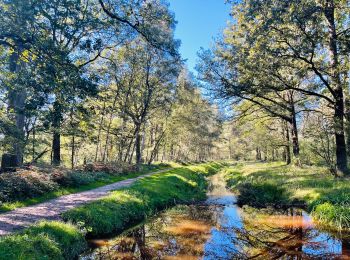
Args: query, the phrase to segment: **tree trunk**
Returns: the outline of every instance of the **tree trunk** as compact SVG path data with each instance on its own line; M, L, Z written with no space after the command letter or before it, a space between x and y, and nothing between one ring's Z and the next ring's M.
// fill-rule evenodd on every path
M24 131L25 121L25 113L24 115L26 96L26 91L22 87L16 86L12 86L8 93L9 103L8 107L11 113L14 113L13 121L16 128L12 136L15 140L12 141L12 152L16 157L17 162L17 166L21 166L23 163L23 157L25 142L25 135ZM22 52L20 47L19 50L14 52L13 53L10 58L10 71L13 73L19 73L20 68L19 61L19 52Z
M331 73L333 92L333 96L335 100L334 107L334 123L335 129L336 151L336 160L337 170L342 174L348 174L346 144L345 140L344 125L344 116L345 112L344 103L344 97L343 88L341 83L340 70L339 71L338 42L336 29L335 16L335 9L334 0L327 0L326 5L324 11L325 16L328 22L329 38L329 49L331 68Z
M141 149L142 141L141 130L141 126L137 125L139 126L136 126L136 132L135 141L136 157L136 165L141 165L142 161L142 154Z
M75 153L75 136L73 133L72 140L71 155L71 168L74 169L74 165Z
M33 162L36 156L35 146L36 136L36 131L35 124L33 125L32 138L32 160Z
M95 157L94 161L97 162L98 158L99 149L100 145L101 136L102 126L104 122L104 118L106 103L104 100L103 106L101 118L99 124L98 134L97 139L96 149L95 153Z
M349 159L350 157L350 98L349 93L346 99L346 106L345 104L346 110L346 133L347 153Z
M56 100L53 107L53 122L52 120L53 131L52 152L53 152L52 157L52 164L55 165L60 165L61 161L61 144L60 140L61 134L61 127L62 117L61 104Z
M285 130L285 138L286 144L285 148L286 162L287 165L291 164L291 155L290 142L289 129L287 125L287 123L286 121L284 126Z
M262 157L261 156L261 151L259 147L257 147L256 150L256 159L257 161L261 161Z
M298 158L299 156L300 150L299 145L298 128L297 124L295 107L294 96L293 98L294 93L290 91L289 96L289 101L291 112L291 120L290 124L291 128L291 133L292 141L293 153L294 157Z

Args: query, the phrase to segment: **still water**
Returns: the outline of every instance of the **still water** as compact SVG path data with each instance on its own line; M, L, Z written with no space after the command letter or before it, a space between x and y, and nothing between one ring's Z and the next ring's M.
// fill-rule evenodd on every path
M210 178L210 187L207 200L203 203L186 206L177 206L158 215L147 222L113 239L107 240L91 240L91 251L80 257L82 260L99 259L167 259L171 260L180 259L188 260L197 259L332 259L350 259L350 237L346 234L335 234L319 230L306 213L298 209L290 209L284 212L274 212L270 210L257 210L250 208L240 208L235 205L235 196L225 188L223 176L217 175Z

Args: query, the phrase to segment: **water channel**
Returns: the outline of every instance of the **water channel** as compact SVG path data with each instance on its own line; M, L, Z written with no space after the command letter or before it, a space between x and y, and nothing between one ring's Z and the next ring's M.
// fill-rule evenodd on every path
M235 203L235 196L227 190L222 176L218 174L210 178L210 186L207 199L204 203L176 207L165 211L150 219L146 222L112 239L90 241L91 250L82 256L80 260L111 259L167 259L171 260L180 259L188 260L197 259L302 259L350 259L350 235L323 231L317 228L310 217L303 211L299 209L292 209L282 212L278 212L271 210L258 210L246 207L240 208Z

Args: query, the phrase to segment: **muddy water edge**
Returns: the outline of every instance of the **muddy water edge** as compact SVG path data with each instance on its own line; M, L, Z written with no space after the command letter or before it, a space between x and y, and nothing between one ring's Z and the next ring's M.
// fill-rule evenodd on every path
M207 201L198 204L178 206L160 213L146 222L127 231L112 239L90 240L90 250L81 256L81 260L100 259L206 259L343 259L350 259L350 235L324 231L320 229L313 223L311 218L302 210L293 208L282 212L269 209L261 210L246 207L242 208L237 206L234 194L225 188L224 175L220 173L209 178L210 183Z

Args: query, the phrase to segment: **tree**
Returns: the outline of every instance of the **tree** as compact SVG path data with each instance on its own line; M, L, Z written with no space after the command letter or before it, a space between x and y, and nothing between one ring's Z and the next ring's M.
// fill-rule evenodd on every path
M293 91L306 96L313 101L323 100L333 107L333 126L336 144L337 169L343 174L348 172L347 167L344 125L344 88L347 83L346 79L343 75L347 75L346 66L346 52L342 51L347 44L348 34L347 22L349 18L345 1L314 1L304 1L300 0L284 2L278 1L263 1L249 0L236 5L233 14L238 21L228 29L224 43L215 51L215 55L207 55L206 68L203 74L207 81L218 86L222 86L221 90L232 97L247 93L256 97L267 99L266 94L273 92L281 94L287 91ZM308 105L307 109L314 109L315 106ZM258 79L254 78L254 73L258 73Z
M138 166L142 161L141 147L142 133L142 129L149 118L157 109L167 109L172 100L171 96L175 90L175 81L179 68L179 61L171 55L161 50L154 48L146 42L142 40L136 40L128 45L128 46L117 51L117 58L109 58L116 64L121 64L118 66L114 66L113 79L114 83L117 87L118 97L116 101L120 103L122 113L128 116L134 124L134 130L136 157L136 162Z

